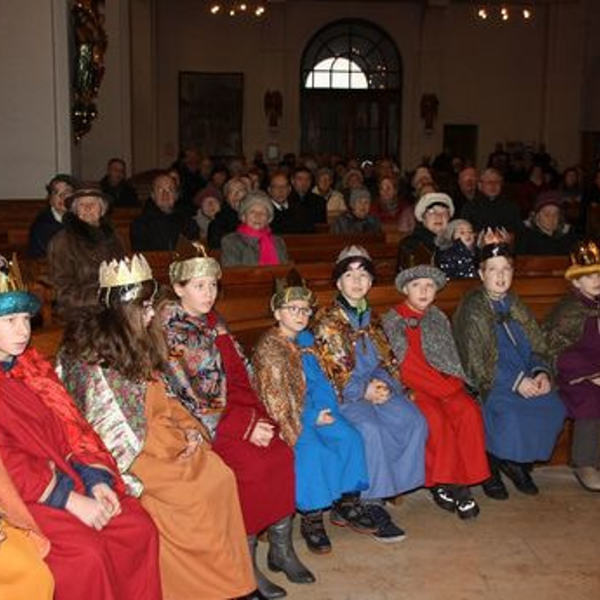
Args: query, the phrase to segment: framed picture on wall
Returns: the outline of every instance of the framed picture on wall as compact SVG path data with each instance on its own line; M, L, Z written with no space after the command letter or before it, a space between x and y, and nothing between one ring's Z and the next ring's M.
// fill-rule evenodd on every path
M179 142L181 148L193 146L202 152L216 158L227 158L243 155L242 134L243 112L243 73L213 73L184 71L179 73Z

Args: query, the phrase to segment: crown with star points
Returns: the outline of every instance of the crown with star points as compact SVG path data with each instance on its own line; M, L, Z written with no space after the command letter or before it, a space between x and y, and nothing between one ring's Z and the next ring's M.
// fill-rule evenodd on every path
M152 271L146 259L142 254L134 254L131 258L125 257L118 261L114 259L109 262L103 261L99 268L99 284L101 288L111 288L135 284L154 279Z

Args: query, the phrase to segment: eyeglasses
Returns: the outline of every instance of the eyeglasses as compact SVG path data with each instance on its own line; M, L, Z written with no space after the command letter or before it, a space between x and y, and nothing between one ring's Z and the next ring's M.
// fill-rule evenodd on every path
M300 307L292 305L284 305L279 308L285 309L289 311L291 315L296 316L300 315L310 317L313 313L313 309L306 307Z

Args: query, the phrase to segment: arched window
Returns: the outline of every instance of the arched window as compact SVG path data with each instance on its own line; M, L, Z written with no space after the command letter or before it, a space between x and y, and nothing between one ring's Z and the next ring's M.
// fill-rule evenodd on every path
M402 68L399 54L391 37L378 26L365 20L345 19L327 25L316 33L305 48L300 65L301 118L302 124L301 151L311 153L330 153L367 158L387 155L399 158L400 146Z

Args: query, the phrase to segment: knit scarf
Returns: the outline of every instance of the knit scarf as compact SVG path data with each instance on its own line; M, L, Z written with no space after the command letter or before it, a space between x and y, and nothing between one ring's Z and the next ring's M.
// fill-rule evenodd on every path
M279 264L279 260L275 244L275 240L269 227L265 227L261 229L255 229L245 224L240 224L237 228L237 232L243 235L253 238L258 239L259 243L259 265L275 265Z

